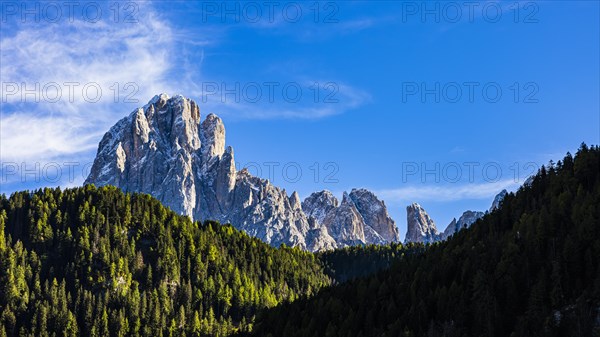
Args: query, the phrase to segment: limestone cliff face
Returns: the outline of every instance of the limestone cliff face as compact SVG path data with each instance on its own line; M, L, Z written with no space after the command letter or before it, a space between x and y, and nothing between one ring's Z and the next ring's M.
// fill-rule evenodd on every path
M328 190L313 193L302 202L302 208L310 220L325 226L330 234L340 247L358 244L383 244L391 242L399 242L398 228L393 220L389 216L384 202L379 200L372 192L364 189L353 189L349 194L344 192L341 204Z
M503 190L498 194L496 195L492 204L489 210L489 212L492 212L500 207L501 203L504 200L505 196L509 193L505 190ZM531 183L530 179L528 179L525 183L525 185L529 184Z
M197 220L217 220L223 223L229 223L251 235L275 246L285 244L313 251L329 249L358 243L382 243L397 240L397 229L388 214L384 204L368 191L362 190L346 195L339 207L336 199L330 193L302 202L296 192L288 196L286 191L272 185L269 181L250 175L246 169L236 171L233 148L225 146L225 128L221 119L212 113L201 122L199 109L195 102L182 96L169 97L162 93L156 96L143 107L135 110L112 127L104 136L99 145L98 152L85 184L114 185L128 192L141 192L150 194L175 211ZM335 215L328 214L335 209Z
M385 203L381 201L371 192L365 189L353 189L349 195L350 198L354 203L357 209L362 216L366 226L369 227L386 242L399 242L400 240L398 229L393 219L389 215Z
M440 239L444 240L451 236L462 229L470 227L473 223L484 216L485 214L484 212L472 211L465 211L458 220L454 219L447 227L441 235Z
M313 193L302 202L302 208L306 215L315 219L318 223L322 223L328 213L339 206L339 203L336 197L329 191L324 190L322 191Z
M434 223L429 217L422 207L416 204L407 207L407 221L408 228L405 242L429 242L445 240L459 231L470 226L478 220L485 216L486 212L465 210L458 220L455 217L442 233L438 233ZM502 201L508 193L505 189L496 195L489 210L491 212L500 207Z
M431 243L439 240L439 233L434 222L423 208L417 203L407 206L407 232L405 240L406 243L411 242Z
M198 107L194 102L179 96L169 99L165 94L153 98L145 107L134 110L128 117L121 120L105 134L99 145L98 153L85 183L93 183L97 185L114 185L126 191L137 191L151 194L177 212L192 216L195 210L198 182L193 168L199 164L201 160L198 151L201 145L199 134L199 124L200 116Z

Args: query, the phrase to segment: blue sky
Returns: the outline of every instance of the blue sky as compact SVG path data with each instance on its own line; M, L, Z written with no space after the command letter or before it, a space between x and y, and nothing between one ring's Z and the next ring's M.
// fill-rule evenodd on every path
M110 126L158 93L181 94L198 101L203 115L213 111L225 121L228 145L233 146L238 165L304 197L316 190L328 189L338 195L355 187L368 187L384 199L404 238L406 231L405 206L418 201L442 229L466 209L485 210L502 187L513 191L536 167L575 151L581 142L600 143L599 3L594 1L508 2L483 1L470 6L465 2L281 2L274 7L268 2L239 3L209 2L120 2L116 5L102 2L78 2L70 16L63 2L22 3L2 1L0 39L2 95L0 121L0 157L2 169L0 193L46 186L77 186L85 178L82 173L93 159L99 139ZM71 97L67 83L78 82ZM97 87L103 92L98 98L93 92ZM23 97L26 88L35 92Z

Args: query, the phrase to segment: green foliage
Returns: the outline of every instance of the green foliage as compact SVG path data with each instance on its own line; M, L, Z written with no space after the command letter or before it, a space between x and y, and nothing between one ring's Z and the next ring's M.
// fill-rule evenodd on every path
M276 249L227 225L223 226L215 222L195 223L170 211L148 195L124 194L118 188L87 186L68 190L50 189L15 193L8 198L0 197L0 335L47 336L224 336L237 331L249 331L257 310L311 295L331 282L319 260L313 254L290 248Z
M213 222L195 223L172 212L148 195L125 194L113 187L87 186L68 190L50 189L15 193L8 198L0 196L0 336L224 336L232 334L266 336L582 336L600 335L598 319L600 312L600 163L600 148L582 145L574 159L569 153L562 161L542 168L531 184L506 197L501 208L444 242L431 245L398 245L354 247L315 255L286 247L275 249L231 227Z
M304 298L266 310L258 316L253 334L257 336L554 336L599 336L600 332L597 318L600 313L600 167L600 148L582 145L574 159L569 153L562 161L542 168L531 184L506 197L500 209L487 215L467 229L459 232L447 241L429 246L421 253L409 254L393 263L391 268L366 278L358 278L334 287L325 288L312 298ZM350 279L357 274L353 268L339 269L333 273Z

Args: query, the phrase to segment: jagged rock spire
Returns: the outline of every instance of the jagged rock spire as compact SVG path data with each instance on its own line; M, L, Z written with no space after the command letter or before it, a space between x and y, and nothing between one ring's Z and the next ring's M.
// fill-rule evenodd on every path
M98 152L86 184L114 185L128 192L141 192L150 194L175 211L197 220L217 220L234 226L275 246L282 244L299 247L313 251L363 243L383 243L396 240L397 231L383 204L371 193L365 190L353 190L349 196L346 192L340 205L330 192L325 191L314 194L302 202L297 192L288 197L285 191L273 185L269 181L251 176L246 169L236 170L233 149L225 146L225 128L222 120L214 114L209 114L202 122L199 108L194 101L179 95L170 97L164 93L154 97L144 106L135 110L112 127L104 136L99 145Z
M434 222L422 207L417 202L407 206L407 232L405 242L417 242L430 243L438 240L439 234Z

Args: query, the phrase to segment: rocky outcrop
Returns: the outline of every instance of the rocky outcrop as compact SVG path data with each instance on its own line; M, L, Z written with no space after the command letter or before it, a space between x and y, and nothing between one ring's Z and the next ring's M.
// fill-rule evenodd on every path
M455 217L450 224L446 228L443 233L440 233L436 235L432 234L428 236L424 234L420 234L423 221L417 221L414 217L411 221L411 214L408 215L408 229L406 242L430 242L434 241L445 240L462 229L469 227L479 219L485 216L486 212L468 210L461 215L458 220ZM491 212L500 207L502 201L507 194L507 190L503 190L495 196L489 211ZM416 217L419 219L421 218L429 218L421 207L416 211L412 210L413 214L418 213L425 213ZM427 237L430 241L423 240L419 241L423 237ZM409 237L409 233L418 233L416 234ZM412 207L414 204L408 207L413 209L416 207ZM433 233L437 231L429 231ZM433 224L432 219L431 222Z
M473 223L484 216L485 214L484 212L472 211L465 211L458 220L454 219L447 227L441 235L440 237L441 241L446 239L460 230L466 228L470 227Z
M324 219L322 224L326 227L331 236L335 239L340 247L366 243L364 229L364 222L361 215L356 208L356 207L345 191L342 200L339 206L328 212Z
M302 202L302 208L307 217L314 218L317 222L322 224L325 218L330 211L337 208L339 203L337 199L330 191L325 190L313 193Z
M399 236L397 226L388 213L384 202L379 200L373 193L365 189L353 189L349 194L344 192L342 202L338 205L338 200L327 190L313 193L302 202L302 207L309 220L324 226L340 247L358 244L382 244L399 241Z
M491 206L489 210L489 212L491 212L499 208L502 202L507 194L507 192L506 190L502 190L499 194L496 195Z
M366 226L373 230L376 234L386 242L399 242L400 240L398 229L393 219L389 215L384 202L379 200L373 193L365 189L353 189L348 197L352 200L363 219Z
M250 175L246 169L236 171L233 148L225 146L225 128L221 119L210 113L201 123L199 107L193 101L182 96L169 97L163 94L156 96L145 106L135 110L128 116L122 119L105 134L99 145L98 152L85 184L114 185L128 192L140 192L150 194L175 211L197 220L214 220L231 224L247 233L275 246L283 244L316 251L356 244L397 241L397 227L388 215L384 204L371 193L365 190L353 190L350 195L345 194L341 204L327 191L313 195L302 202L295 191L289 197L285 191L273 185L269 181Z
M439 240L440 235L434 222L422 207L417 202L407 206L407 232L405 240L405 243L411 242L428 243L434 242Z
M177 212L192 216L196 208L198 181L193 168L200 163L201 159L198 153L201 145L199 134L200 115L198 106L194 102L179 96L169 99L165 94L154 97L145 107L134 110L128 117L121 120L105 134L99 145L98 153L85 184L92 183L99 185L114 185L124 190L149 193Z

